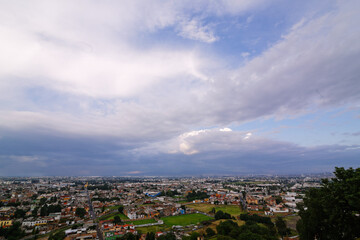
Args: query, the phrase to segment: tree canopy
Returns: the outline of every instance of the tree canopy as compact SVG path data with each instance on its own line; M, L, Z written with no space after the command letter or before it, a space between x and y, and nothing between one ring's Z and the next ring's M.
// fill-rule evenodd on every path
M224 212L220 210L216 212L215 217L216 220L223 219L230 219L232 218L230 214L226 213L224 213Z
M86 214L87 213L85 209L83 208L76 208L75 214L81 218L85 218L84 217Z
M209 196L206 192L198 191L193 191L189 193L188 194L186 197L187 201L191 201L199 199L200 200L204 199L209 197Z
M118 207L118 212L123 213L124 207L125 206L121 205Z
M306 192L303 204L299 204L299 214L301 218L298 222L297 229L300 235L301 239L306 240L321 239L354 239L360 237L360 172L360 168L355 169L351 168L347 169L341 168L335 168L335 177L330 180L326 179L322 179L322 186L319 188L313 188Z

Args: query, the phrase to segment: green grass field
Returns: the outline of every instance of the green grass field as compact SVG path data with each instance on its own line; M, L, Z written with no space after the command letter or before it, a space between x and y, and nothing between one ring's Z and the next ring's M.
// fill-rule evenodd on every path
M116 210L115 209L117 210L120 206L121 205L117 205L113 206L106 207L106 209Z
M210 220L214 219L213 218L203 215L204 214L194 213L196 214L191 214L174 216L164 217L160 219L163 220L165 225L170 226L177 225L186 226L192 224L197 224L203 221Z
M115 216L119 216L121 220L122 219L129 219L127 216L121 213L113 213L115 214L106 215L99 218L99 220L110 220L114 219Z
M164 225L154 225L156 226L140 227L136 227L136 230L141 232L142 233L153 232L155 233L161 231L167 231L171 229L168 226Z
M146 219L142 220L128 221L126 221L126 225L127 224L139 225L151 223L155 223L157 222L153 219Z
M239 206L233 205L217 205L198 203L200 204L191 204L187 205L187 207L195 209L202 212L209 213L214 207L216 211L222 210L223 212L231 214L233 216L238 216L243 212Z

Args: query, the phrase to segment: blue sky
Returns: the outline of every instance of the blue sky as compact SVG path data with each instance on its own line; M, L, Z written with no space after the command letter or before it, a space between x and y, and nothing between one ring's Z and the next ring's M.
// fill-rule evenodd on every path
M136 175L206 175L277 174L331 172L335 166L359 167L360 159L360 32L358 28L360 5L358 1L296 1L274 0L155 1L63 1L59 2L45 1L0 1L0 176L95 175L113 176Z

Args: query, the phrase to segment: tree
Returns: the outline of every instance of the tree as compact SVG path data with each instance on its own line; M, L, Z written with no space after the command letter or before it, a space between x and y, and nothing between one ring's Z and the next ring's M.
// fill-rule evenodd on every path
M26 211L25 211L21 209L16 209L15 213L14 214L14 218L24 218L26 214Z
M234 222L230 220L226 220L228 221L222 222L217 226L216 227L217 233L220 235L227 235L233 230L238 227L237 223Z
M186 240L197 240L200 235L198 232L192 232L190 236L189 237L185 237ZM184 240L184 237L183 238Z
M209 195L205 192L199 191L195 192L197 191L193 191L189 193L188 194L186 197L187 201L189 201L189 202L194 200L199 199L201 200L209 197Z
M48 216L48 207L45 203L45 205L41 207L40 211L40 215L43 216Z
M124 207L123 205L120 205L118 209L118 211L119 213L123 213Z
M115 216L113 222L115 224L121 224L121 218L119 216Z
M206 230L206 236L210 238L211 237L215 235L216 234L214 230L208 227Z
M355 169L351 168L346 170L343 168L335 168L335 177L330 180L326 179L322 179L322 186L319 188L313 188L306 192L303 204L298 205L300 219L297 224L297 229L300 235L300 238L304 240L323 239L354 239L360 237L360 215L360 168Z
M46 198L44 197L40 199L39 205L41 206L45 204L46 202Z
M48 239L49 240L61 240L65 238L65 231L60 231L53 235L51 234Z
M276 204L280 204L282 202L282 198L280 196L276 196L275 198Z
M175 235L173 232L168 232L170 233L164 234L162 235L157 238L159 240L176 240L176 236Z
M289 233L288 229L286 225L286 222L282 219L284 218L278 217L277 216L275 223L278 233L281 237L287 236Z
M75 214L81 218L85 218L84 217L86 214L86 210L83 208L76 208Z
M136 240L137 238L135 235L129 232L130 233L127 233L119 239L123 240Z
M148 232L146 235L146 239L144 240L155 240L155 234L152 232Z
M36 207L32 210L32 216L35 217L37 216L38 210L40 208Z
M19 222L14 222L12 226L8 228L1 228L0 226L0 237L3 236L6 238L4 239L15 240L20 239L24 237L25 236L25 232L19 227L21 227L21 223Z
M224 213L224 212L220 210L216 212L215 217L216 220L223 219L231 219L231 215L227 213Z

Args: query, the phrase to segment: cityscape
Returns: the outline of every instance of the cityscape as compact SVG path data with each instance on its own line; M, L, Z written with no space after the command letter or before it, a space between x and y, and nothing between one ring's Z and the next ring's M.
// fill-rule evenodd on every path
M139 235L140 239L146 239L147 232L153 232L157 237L172 232L178 240L195 233L204 236L207 228L215 229L217 224L224 219L230 218L240 223L245 222L239 218L241 214L257 214L261 216L268 216L274 219L279 216L286 220L288 235L296 235L296 223L299 218L297 204L302 202L306 189L320 186L321 179L333 177L332 174L304 176L278 176L274 177L264 176L241 177L171 178L146 177L142 178L98 177L78 177L4 178L0 179L0 196L1 206L0 210L1 226L11 227L16 222L20 224L18 233L23 239L42 238L56 235L61 233L63 239L101 239L110 240L119 238L128 233ZM219 216L219 212L223 212L226 216Z

